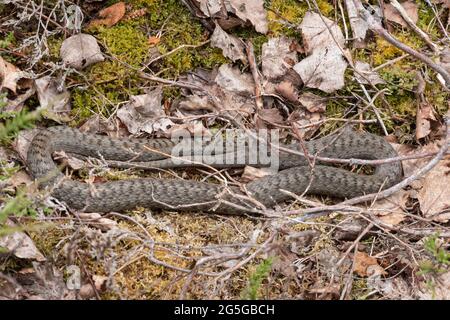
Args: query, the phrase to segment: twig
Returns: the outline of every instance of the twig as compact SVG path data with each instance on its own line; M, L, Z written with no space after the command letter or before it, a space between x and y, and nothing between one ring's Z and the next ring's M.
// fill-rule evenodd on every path
M372 15L364 8L359 0L353 0L358 10L360 15L367 23L370 29L375 33L396 47L423 62L442 76L445 82L445 86L450 89L450 74L440 65L433 62L430 58L423 54L415 50L401 42L391 35L388 31L383 28L379 22L374 19Z
M250 68L255 84L255 101L257 109L259 110L263 108L262 89L261 82L259 74L259 70L258 70L255 57L254 52L253 44L249 41L247 41L246 46L246 51L249 63Z
M405 10L401 4L396 0L390 0L390 2L395 9L399 12L402 17L406 22L428 45L435 53L439 53L439 48L436 44L432 42L428 35L423 31L414 23Z
M210 40L208 40L196 45L194 45L184 44L168 52L153 59L144 65L140 70L142 71L150 67L153 63L170 55L182 49L189 48L197 48L202 46L210 42Z

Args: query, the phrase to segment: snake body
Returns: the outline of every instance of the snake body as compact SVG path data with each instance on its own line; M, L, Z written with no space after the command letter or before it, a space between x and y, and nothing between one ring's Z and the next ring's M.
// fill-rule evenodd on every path
M298 195L303 193L329 195L334 197L349 198L378 191L391 186L402 178L402 170L400 162L393 162L377 165L373 175L356 174L343 169L318 163L312 168L305 157L286 153L280 153L280 172L249 182L245 187L245 192L240 188L232 186L225 189L223 185L189 180L145 178L90 184L70 179L61 173L52 157L53 152L61 150L78 155L133 163L153 163L156 167L169 156L176 143L168 139L116 139L105 136L86 133L64 126L58 126L45 129L41 129L34 137L28 150L27 161L28 170L39 183L40 187L49 189L52 196L63 202L70 208L87 212L104 212L128 210L137 207L158 208L179 211L197 211L238 214L252 212L257 204L269 207L292 198L285 190ZM334 135L306 142L303 146L309 154L332 158L383 159L397 156L395 150L382 138L372 134L346 130L338 136ZM295 145L287 145L283 147L299 151L304 150Z

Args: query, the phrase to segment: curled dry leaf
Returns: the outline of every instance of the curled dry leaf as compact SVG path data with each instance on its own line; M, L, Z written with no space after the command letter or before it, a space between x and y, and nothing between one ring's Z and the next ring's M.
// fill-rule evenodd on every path
M257 128L265 128L268 126L279 124L283 124L284 120L283 117L280 112L277 108L271 108L269 109L259 109L258 112L258 116L256 122L256 123Z
M102 10L98 13L99 19L92 20L90 24L89 25L90 27L103 25L104 26L110 27L114 25L120 21L124 16L126 11L126 7L124 2L118 2Z
M275 91L290 102L293 103L298 103L299 94L298 91L290 81L282 81L275 87Z
M104 58L102 54L99 46L96 40L93 36L86 34L79 34L75 35L68 38L62 43L60 51L60 55L64 63L73 68L80 70L92 64L99 62L104 61Z
M442 160L421 180L422 186L418 193L418 198L422 212L425 217L430 218L439 222L448 222L450 217L446 211L450 210L450 156L448 156Z
M131 96L129 103L121 108L117 112L117 116L127 128L130 133L135 134L142 132L150 133L157 132L164 132L173 126L173 122L167 118L162 105L162 87L158 87L146 94L141 95Z
M363 252L357 251L354 257L354 272L360 276L362 277L366 277L375 273L381 274L385 274L386 272L379 265L376 258L370 256Z
M93 275L92 277L93 285L90 283L85 284L80 288L79 293L81 298L83 299L87 299L95 297L97 291L98 292L104 292L107 288L108 277L104 276L97 275Z
M262 67L262 72L264 76L268 79L276 79L281 77L285 75L288 69L290 69L298 62L296 50L292 50L293 39L288 38L284 37L278 38L272 38L267 42L262 45L262 53L261 57Z
M56 79L50 76L46 76L35 80L35 84L39 102L40 104L40 108L45 110L44 115L45 117L57 120L67 121L67 114L71 111L70 100L70 94L66 87L62 84Z
M257 168L250 166L245 166L241 178L241 182L246 183L263 177L269 175L273 174L272 173L268 168Z
M392 22L399 24L404 27L408 27L407 23L402 17L396 8L391 4L384 4L383 9L384 15L386 19ZM418 20L418 6L415 1L413 1L407 0L409 1L402 2L401 5L405 10L408 15L415 24Z
M231 11L237 16L244 21L250 21L255 28L255 30L261 33L266 34L268 30L267 12L264 8L264 0L229 0L229 6L235 10Z
M36 247L34 243L29 236L22 231L15 231L7 234L0 237L0 247L6 249L10 253L19 258L25 259L29 259L39 261L45 261L46 259L40 251ZM10 219L6 219L6 226L13 228L18 228Z
M234 36L226 33L217 23L215 29L211 37L211 46L216 47L222 49L223 55L229 58L233 61L241 60L245 63L247 60L246 56L244 53L245 49L244 45L240 39Z
M308 11L305 16L300 26L304 45L309 56L298 63L294 66L294 70L298 73L306 86L312 88L317 88L325 92L329 93L341 88L344 86L344 73L347 67L347 63L341 51L344 48L345 40L341 30L335 22L314 12Z
M12 64L4 60L0 55L0 77L1 81L0 90L3 88L6 88L10 90L14 93L16 93L19 80L25 78L29 79L31 76L27 73L22 71L18 68ZM26 83L24 87L30 87L30 83Z
M353 0L345 0L345 3L350 24L352 30L352 34L354 39L354 47L364 47L364 42L368 28L367 22L363 19L359 15Z
M254 82L252 76L249 74L242 74L237 67L232 67L228 64L223 64L219 69L215 81L220 87L228 91L240 94L249 95L254 95Z
M450 178L450 156L447 155L425 176L412 184L413 189L417 191L417 198L419 201L421 210L424 216L439 222L447 221L446 212L450 207ZM411 149L402 145L398 146L394 146L400 156L419 154L432 152L436 152L440 149L438 143L431 143L416 149ZM404 174L407 177L411 175L425 165L431 158L419 158L421 159L406 160L402 162Z
M309 112L314 113L316 112L323 113L326 111L326 98L321 97L309 92L308 92L301 94L298 99L301 105L305 107Z
M377 72L373 71L368 63L360 61L356 61L355 64L355 78L361 83L365 84L369 84L369 82L374 85L380 84L384 84L385 82L379 75Z
M431 104L425 101L421 101L418 106L416 117L416 130L415 134L417 139L423 138L427 136L431 133L431 123L436 120L433 107Z
M106 218L102 217L99 213L78 213L77 216L85 223L95 228L97 228L103 231L106 231L119 228L118 227L118 225L116 221Z
M397 225L403 221L406 217L404 213L406 209L406 204L409 197L409 191L401 190L384 199L379 200L373 203L374 204L370 207L370 211L375 213L381 221L391 226Z
M63 163L67 164L71 169L75 170L79 170L85 167L85 162L79 159L69 155L66 152L62 151L58 151L54 153L54 156L55 160L59 160L63 161Z
M201 97L197 95L189 95L182 101L178 104L178 109L188 111L196 111L201 110L208 111L212 112L215 109L213 105L209 100L207 96L203 96Z
M200 3L199 4L200 9L205 16L210 17L214 17L216 14L221 12L223 8L222 7L222 0L195 0Z

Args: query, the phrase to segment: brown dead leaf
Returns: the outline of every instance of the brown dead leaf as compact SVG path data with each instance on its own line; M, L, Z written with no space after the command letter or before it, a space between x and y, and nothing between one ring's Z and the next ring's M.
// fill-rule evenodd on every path
M211 46L222 49L223 55L229 58L233 61L241 60L242 62L246 63L247 59L246 55L244 54L245 48L243 42L238 38L225 32L217 23L215 29L211 37Z
M253 79L251 75L246 73L241 73L237 67L232 67L228 64L222 64L219 69L215 81L220 87L228 91L240 94L247 95L254 95L254 83Z
M308 11L300 25L303 41L306 51L310 55L295 65L294 69L300 76L306 87L317 88L325 92L329 93L341 88L344 86L344 73L347 67L347 63L342 53L341 49L345 48L345 39L338 25L333 21L314 12Z
M305 109L301 108L291 113L288 118L288 122L296 125L302 138L308 139L312 137L319 127L321 122L325 117L323 113L316 112L312 113Z
M421 180L422 186L418 193L418 198L423 215L428 218L441 222L447 222L446 216L449 215L444 212L450 210L450 156L448 156L442 160Z
M365 84L369 84L369 82L374 85L380 84L384 84L385 82L379 75L377 72L373 71L368 63L360 61L356 61L355 64L355 78L361 83Z
M8 183L13 187L15 188L21 185L26 185L32 182L32 180L28 173L24 170L19 170L19 171L13 174L13 176L8 179Z
M382 274L386 273L379 265L376 258L370 256L364 252L357 251L354 257L354 272L360 276L362 277L366 277L374 273L374 272L378 272L382 270Z
M299 95L298 91L290 81L281 81L275 88L276 92L289 101L293 103L298 103Z
M59 160L68 165L71 169L75 170L79 170L85 167L87 167L86 166L85 162L79 159L72 156L67 155L66 152L62 151L56 151L55 153L54 151L54 156L55 160Z
M273 108L269 109L262 109L258 110L258 116L256 122L256 126L259 128L266 128L268 124L269 126L275 124L282 124L284 121L283 117L280 112L277 108Z
M189 95L182 101L178 104L178 109L188 111L192 111L203 110L212 112L215 109L212 103L210 102L208 97L206 96L201 97L197 95Z
M35 84L39 102L40 104L40 108L45 110L44 117L52 119L58 121L70 121L67 114L71 111L70 98L70 94L65 85L60 83L60 81L50 76L46 76L35 80Z
M172 127L174 124L171 120L167 118L162 105L162 87L158 87L146 94L133 96L130 97L130 102L117 111L117 116L127 128L130 133L135 134L142 132L150 133L157 132L164 132Z
M267 168L257 168L250 166L245 166L244 168L244 172L242 173L241 180L244 183L246 183L263 177L272 174Z
M154 46L158 44L159 42L160 44L161 38L157 36L150 36L148 39L148 41L149 45Z
M233 13L237 16L244 21L250 21L255 28L256 31L265 34L267 33L268 29L267 13L264 7L264 0L229 0L229 5L231 8Z
M296 51L292 50L296 46L291 46L294 40L289 38L283 37L277 38L270 38L268 42L264 43L262 46L262 52L261 56L262 70L263 75L268 79L277 79L285 75L288 69L290 69L296 64L298 60Z
M389 225L393 226L397 225L403 221L407 217L404 213L406 209L406 203L409 197L409 191L401 190L386 198L376 201L370 209L371 211L375 213L381 221Z
M419 104L417 109L416 120L416 139L420 139L428 136L431 132L431 122L436 120L433 107L429 102L424 101Z
M93 285L90 283L85 284L80 288L79 293L81 298L84 299L88 299L92 298L96 296L96 292L100 292L98 293L104 292L107 288L108 277L97 275L93 275L92 277Z
M298 100L302 106L306 108L309 112L314 113L316 112L323 113L326 111L326 99L309 92L305 92L299 96Z
M63 41L60 51L60 55L64 63L73 68L80 70L92 64L99 62L104 61L104 58L102 54L99 46L96 39L91 35L81 33L70 37Z
M16 93L19 80L26 78L30 78L30 74L29 76L28 73L22 71L18 68L12 64L5 60L0 56L0 77L1 81L0 90L2 90L2 88L6 88L10 90L14 93ZM30 87L30 83L27 83L25 87Z
M102 10L97 15L101 18L99 19L95 19L90 22L89 27L99 26L101 25L105 26L110 27L114 25L120 21L124 16L126 11L126 6L124 2L119 2L117 3L112 5Z
M387 20L397 23L404 27L408 27L408 24L406 22L402 17L396 8L391 4L386 4L382 7L384 7L384 15ZM415 2L415 1L408 0L406 1L401 3L401 5L405 10L408 15L415 24L418 20L418 6Z
M27 259L39 261L45 261L46 259L42 254L37 248L32 240L25 232L21 231L13 231L10 233L5 234L7 235L0 236L0 248L6 248L7 252L11 253L15 256L22 259ZM6 226L13 229L18 228L14 222L7 218L6 222Z
M118 228L118 224L116 221L106 218L102 217L99 213L78 213L77 216L85 223L95 228L97 228L103 231L107 231Z

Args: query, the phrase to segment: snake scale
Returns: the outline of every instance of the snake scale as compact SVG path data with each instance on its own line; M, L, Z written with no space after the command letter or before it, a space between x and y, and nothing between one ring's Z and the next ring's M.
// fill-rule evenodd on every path
M314 166L312 171L306 157L280 152L280 172L264 177L245 184L245 192L237 186L230 186L225 189L223 185L190 180L145 178L90 184L68 178L59 169L51 156L55 151L59 151L108 160L142 163L146 162L158 167L160 162L168 159L164 154L170 154L175 143L168 139L123 139L80 132L81 131L63 125L40 130L34 137L28 150L27 161L28 169L33 178L37 179L41 188L49 188L51 195L73 209L88 212L100 212L121 211L137 207L158 208L176 211L199 211L232 214L241 214L254 211L257 204L269 207L292 198L285 190L298 195L305 193L327 195L342 198L349 198L378 191L391 186L402 178L402 168L400 162L391 162L376 166L373 175L356 174L347 170L319 163ZM306 142L304 146L311 155L345 159L382 159L398 156L393 148L382 138L369 133L344 130L338 135L333 135ZM296 144L282 146L296 150L303 150Z

